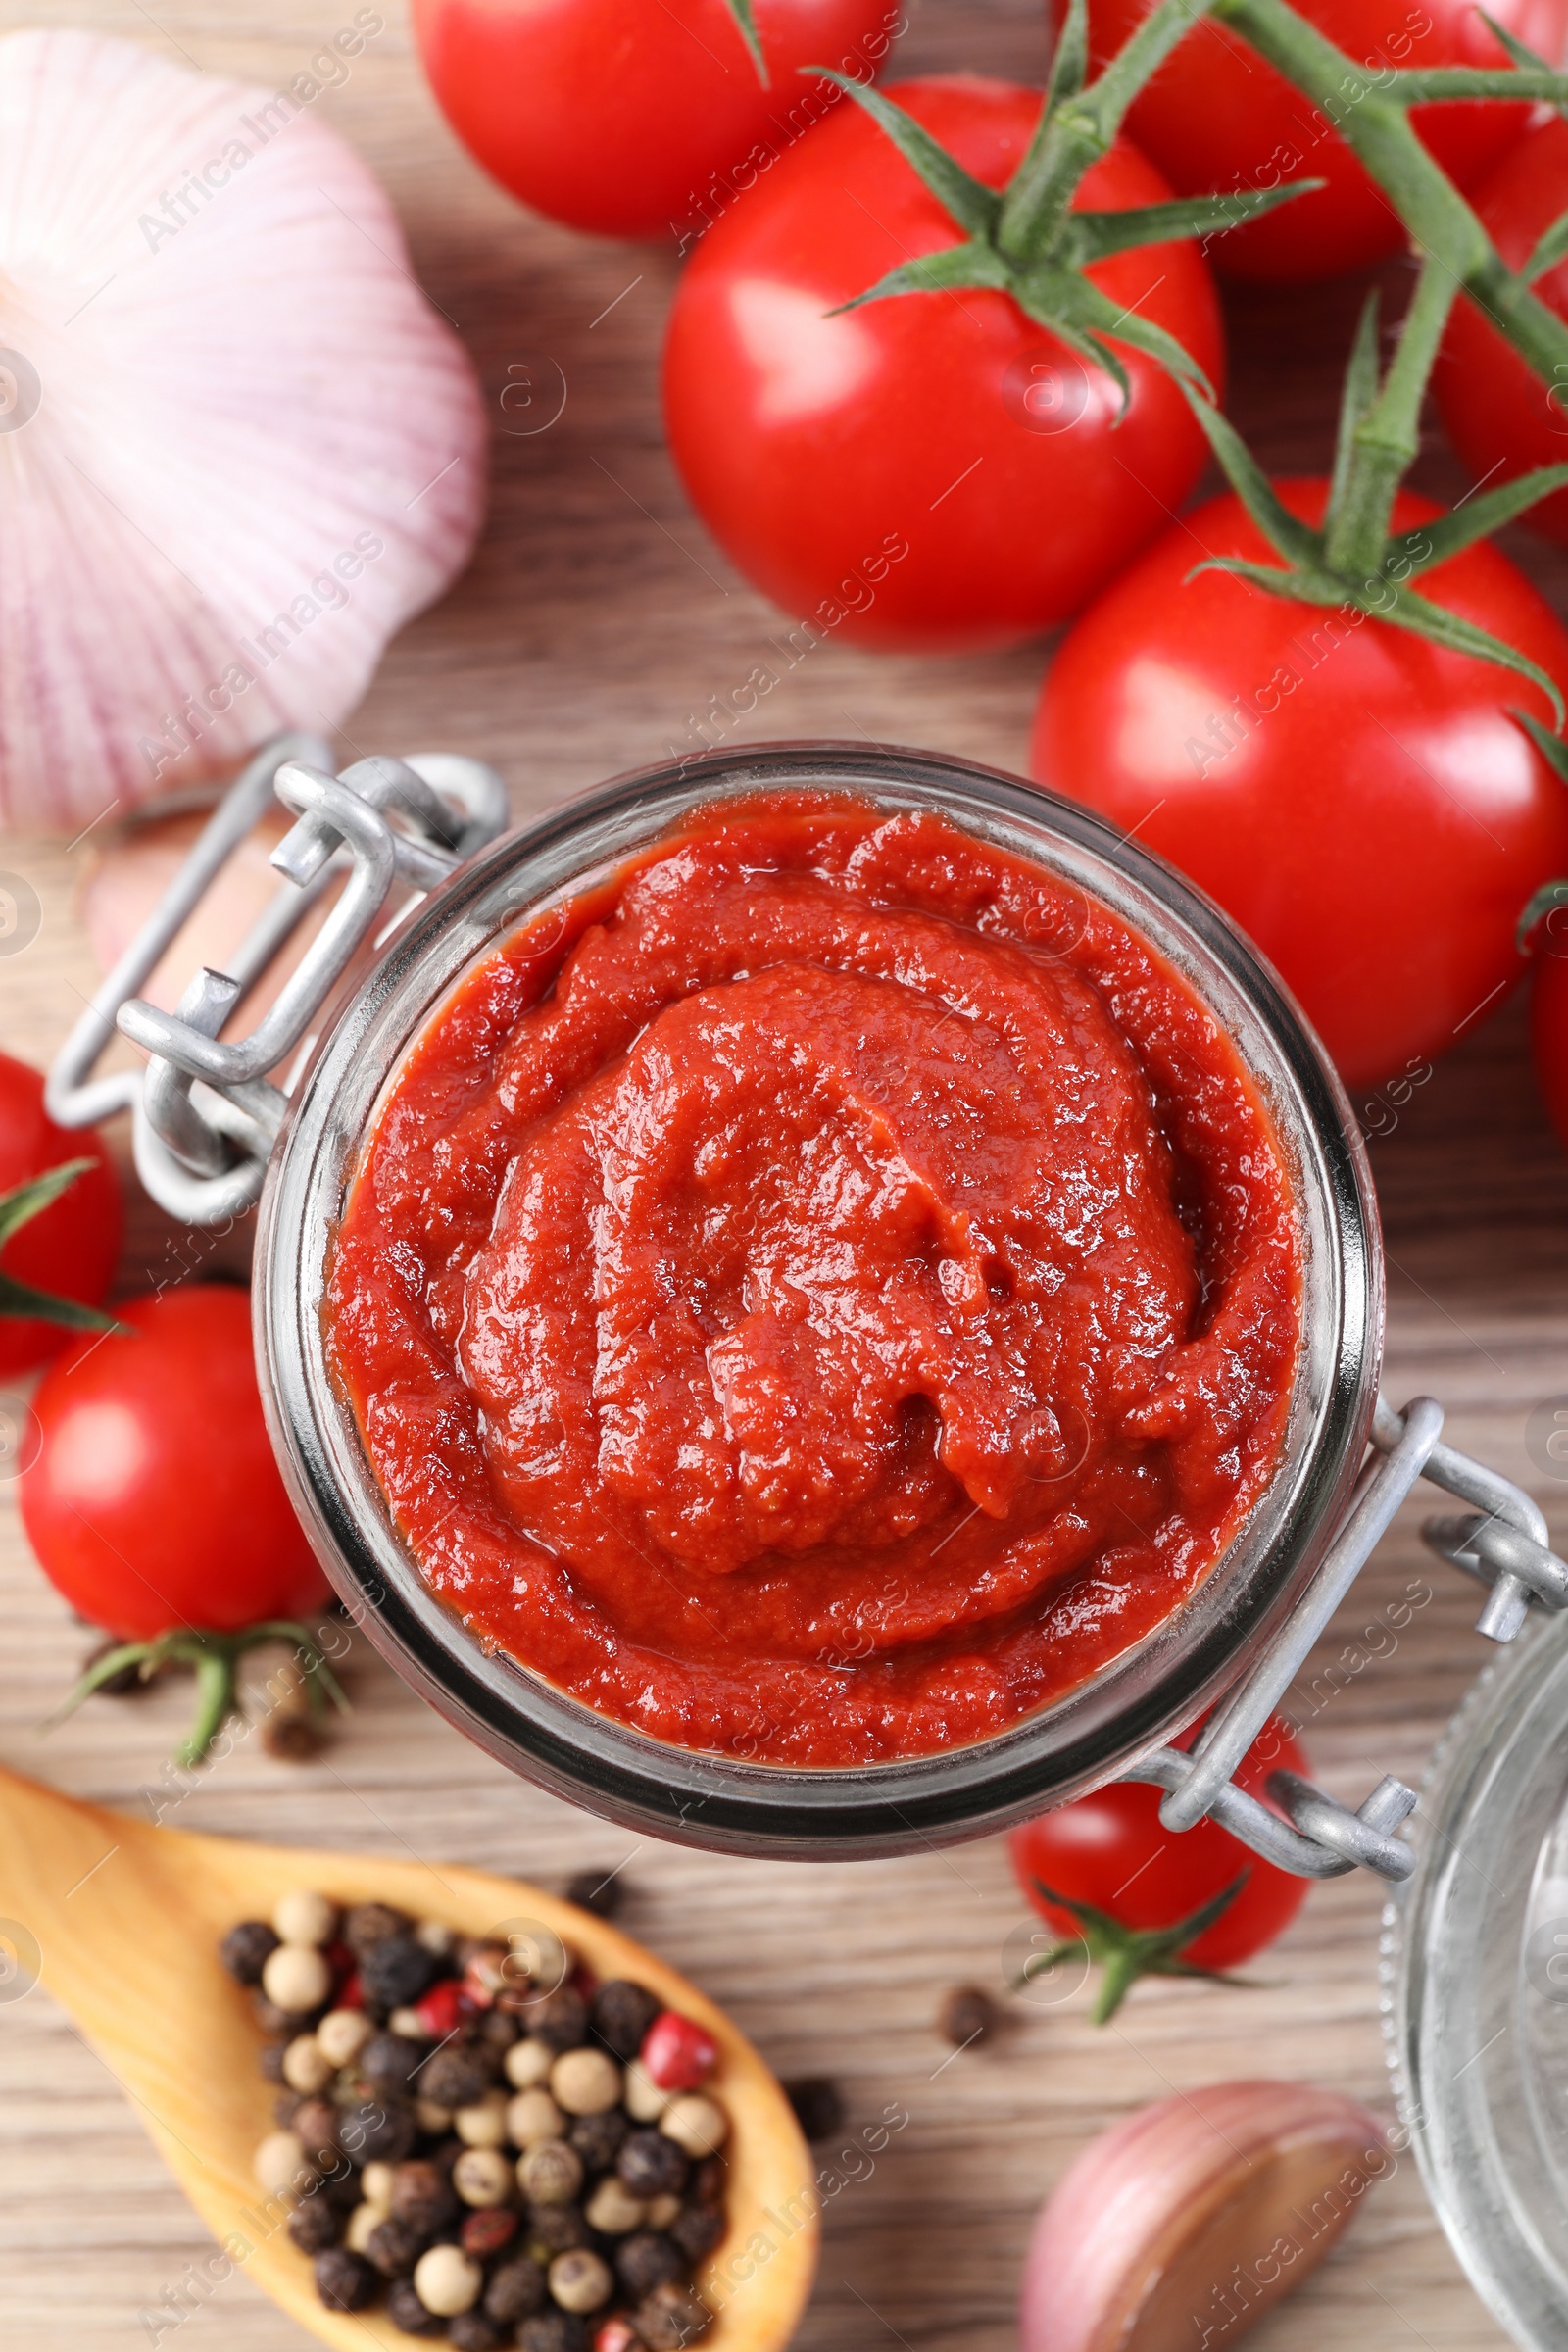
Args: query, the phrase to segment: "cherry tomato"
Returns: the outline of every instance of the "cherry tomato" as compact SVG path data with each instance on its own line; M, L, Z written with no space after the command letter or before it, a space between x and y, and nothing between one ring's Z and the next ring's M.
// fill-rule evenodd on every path
M1271 186L1297 178L1322 178L1328 186L1215 240L1210 253L1221 272L1243 279L1298 283L1353 270L1400 249L1407 236L1390 201L1321 113L1239 36L1207 20L1197 26L1134 101L1124 126L1181 194ZM1298 11L1366 73L1367 88L1388 69L1450 66L1504 68L1510 62L1469 0L1297 0ZM1411 120L1430 150L1462 187L1481 175L1523 130L1529 107L1465 102L1415 109ZM1549 61L1561 56L1568 33L1568 0L1501 0L1489 14ZM1098 62L1109 60L1154 0L1090 0L1091 38Z
M1146 1785L1118 1783L1047 1813L1009 1834L1011 1860L1021 1887L1036 1908L1064 1938L1077 1935L1080 1922L1040 1896L1037 1881L1135 1931L1174 1927L1246 1873L1246 1883L1217 1920L1181 1950L1184 1961L1201 1968L1225 1970L1244 1962L1277 1937L1296 1915L1310 1885L1257 1855L1210 1819L1182 1834L1166 1831L1157 1819L1163 1792ZM1281 1768L1306 1776L1306 1757L1288 1726L1276 1718L1266 1727L1232 1778L1246 1792L1262 1798L1267 1776ZM1196 1727L1172 1744L1188 1747L1198 1732Z
M821 64L867 81L889 50L903 14L887 0L755 0L755 22L770 78L762 84L727 0L415 0L415 26L426 72L448 120L477 161L507 189L536 210L579 228L626 238L673 235L680 252L839 99L832 85L801 77L801 68Z
M1227 910L1285 977L1349 1085L1373 1084L1425 1064L1497 1008L1524 968L1513 935L1525 904L1542 882L1568 872L1568 791L1508 713L1519 708L1550 725L1545 696L1526 679L1381 622L1275 597L1217 570L1187 578L1200 552L1276 561L1235 499L1228 495L1194 511L1105 593L1066 636L1046 680L1034 727L1030 770L1041 781L1095 808L1179 866ZM1568 636L1539 594L1501 554L1483 542L1419 577L1419 592L1520 649L1568 690ZM1326 484L1309 480L1276 485L1291 510L1315 523L1326 506ZM1401 493L1393 527L1409 529L1438 512L1430 503Z
M33 1400L40 1446L20 1480L23 1521L41 1566L74 1609L126 1642L184 1628L227 1634L263 1620L296 1617L327 1596L325 1581L289 1502L268 1438L255 1372L247 1294L235 1287L191 1284L128 1302L118 1310L125 1332L79 1342L47 1371Z
M1084 365L999 291L894 297L840 316L828 315L908 258L961 241L955 224L877 125L852 104L804 141L704 239L677 287L664 358L664 402L669 444L695 506L741 571L807 627L806 645L837 632L869 645L946 650L1006 646L1068 616L1168 520L1205 463L1200 433L1179 392L1156 363L1123 349L1133 397L1118 428L1118 392L1104 370ZM981 181L1002 187L1023 156L1040 111L1040 93L1003 82L956 77L912 81L889 92ZM1173 333L1217 384L1224 355L1213 281L1190 243L1121 253L1090 272L1103 292ZM1119 143L1081 184L1075 204L1114 211L1166 200L1166 184L1134 149Z
M70 1131L57 1126L44 1110L44 1078L27 1064L0 1053L0 1196L6 1196L53 1167L81 1158L92 1162L55 1200L18 1227L0 1250L0 1273L15 1283L65 1299L94 1306L104 1298L116 1267L122 1222L119 1184L100 1138L93 1130ZM5 1313L0 1299L0 1378L28 1369L60 1351L77 1335L60 1322Z
M1568 463L1568 382L1546 386L1463 294L1452 314L1433 377L1434 394L1448 437L1476 477L1493 489L1532 468ZM1473 196L1474 206L1506 264L1517 270L1525 262L1540 235L1568 206L1568 124L1555 116L1520 139ZM1554 541L1568 542L1568 490L1541 502L1520 518ZM1560 317L1568 318L1568 262L1535 279L1531 291Z

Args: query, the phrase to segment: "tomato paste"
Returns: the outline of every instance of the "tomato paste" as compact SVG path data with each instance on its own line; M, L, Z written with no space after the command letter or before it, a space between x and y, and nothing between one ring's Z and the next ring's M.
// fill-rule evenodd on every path
M833 1768L927 1753L991 1735L1072 1689L1159 1624L1207 1572L1278 1464L1298 1342L1300 1250L1289 1178L1271 1123L1232 1045L1189 986L1102 904L942 820L834 796L754 798L708 808L603 887L494 951L436 1013L393 1084L352 1189L329 1275L329 1354L394 1515L432 1588L480 1639L620 1722L686 1748Z

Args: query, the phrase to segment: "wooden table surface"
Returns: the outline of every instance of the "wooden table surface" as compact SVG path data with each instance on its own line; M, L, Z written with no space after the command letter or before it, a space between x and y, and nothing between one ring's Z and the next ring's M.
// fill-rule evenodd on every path
M1090 2136L1139 2102L1228 2076L1266 2070L1346 2087L1386 2108L1376 1968L1380 1886L1363 1874L1318 1888L1250 1988L1144 1986L1108 2031L1090 2028L1084 1999L1015 2013L995 2046L951 2057L931 2022L943 1988L964 1979L1002 1990L1002 1946L1023 1913L999 1840L894 1863L815 1868L727 1861L635 1840L514 1781L446 1728L361 1649L351 1664L354 1722L324 1760L301 1769L269 1760L255 1737L188 1782L166 1770L187 1691L94 1703L47 1738L35 1730L77 1669L86 1638L30 1564L10 1495L0 1495L0 1754L66 1788L205 1830L469 1862L558 1885L584 1866L623 1869L627 1925L726 2003L781 2073L836 2076L854 2128L902 2100L909 2126L829 2207L820 2284L798 2343L813 2352L873 2352L891 2342L948 2352L999 2352L1010 2342L1018 2267L1036 2205ZM460 153L421 83L400 9L320 107L384 175L407 223L418 273L473 351L497 423L491 525L466 579L396 644L351 728L355 748L460 748L501 766L519 811L690 743L688 715L746 675L781 622L727 567L685 506L661 440L654 368L674 265L666 253L581 239L519 213ZM1561 1536L1568 1510L1524 1453L1530 1408L1568 1384L1568 1168L1534 1101L1517 1004L1451 1055L1373 1149L1391 1253L1390 1392L1442 1397L1454 1439L1535 1487ZM0 2009L0 2340L17 2352L116 2352L176 2337L182 2352L287 2352L308 2340L238 2273L172 2328L185 2274L209 2249L111 2078L41 1993ZM1318 1778L1355 1802L1386 1768L1412 1778L1483 1657L1472 1590L1421 1552L1409 1508L1323 1646L1338 1658L1402 1595L1415 1603L1393 1652L1297 1695ZM1477 2352L1504 2341L1459 2274L1406 2157L1328 2264L1257 2331L1259 2352L1425 2345ZM1041 650L949 662L869 657L825 642L794 669L763 709L769 733L891 738L1020 767ZM1270 464L1320 466L1357 287L1236 303L1234 407ZM276 86L347 17L332 0L57 0L52 14ZM0 969L0 1034L8 1048L46 1061L94 977L74 901L93 849L9 841L0 861L31 879L45 906L41 936ZM1038 79L1046 53L1037 0L918 0L903 56L909 69L965 66ZM144 1201L135 1210L122 1277L128 1290L227 1261L203 1239L176 1235ZM508 365L544 356L562 368L568 395L557 425L530 439L500 430ZM1515 550L1566 610L1564 573L1526 539ZM1421 463L1440 494L1464 486L1439 448ZM3 0L0 28L42 12Z

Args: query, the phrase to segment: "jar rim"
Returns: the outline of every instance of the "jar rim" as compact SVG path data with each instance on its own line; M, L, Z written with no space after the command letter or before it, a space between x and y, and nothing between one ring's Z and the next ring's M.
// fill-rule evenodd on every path
M804 741L709 753L635 771L563 804L475 856L415 911L323 1033L294 1096L263 1196L254 1296L263 1398L286 1484L339 1596L395 1671L499 1761L586 1808L661 1838L725 1850L802 1857L884 1855L984 1835L1101 1783L1188 1724L1242 1673L1316 1572L1361 1464L1375 1399L1384 1323L1381 1239L1366 1152L1342 1086L1285 988L1223 912L1158 858L1085 808L999 771L933 753L875 745ZM681 1749L604 1715L472 1635L429 1587L395 1526L350 1409L329 1375L321 1311L329 1250L348 1186L397 1069L467 972L543 908L623 864L703 806L783 791L842 793L889 809L926 810L1086 890L1173 965L1230 1036L1265 1101L1288 1160L1303 1240L1303 1331L1284 1453L1271 1482L1199 1587L1162 1624L1075 1689L990 1737L933 1754L853 1767L799 1768Z

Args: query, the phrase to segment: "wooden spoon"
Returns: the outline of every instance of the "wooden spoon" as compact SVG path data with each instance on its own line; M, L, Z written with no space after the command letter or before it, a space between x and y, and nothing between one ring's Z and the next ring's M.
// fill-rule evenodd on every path
M605 1922L525 1884L460 1868L271 1846L170 1831L65 1797L0 1768L0 1939L36 1978L74 2019L136 2106L157 2147L224 2251L310 2331L344 2352L409 2344L380 2312L333 2315L316 2298L311 2265L287 2237L285 2211L254 2182L255 2147L272 2127L272 2090L257 2072L261 2037L244 1995L218 1962L219 1939L240 1918L269 1918L283 1891L310 1886L344 1903L378 1897L470 1935L525 1919L545 1924L600 1978L630 1977L710 2031L721 2050L712 2087L731 2119L726 2234L696 2281L717 2316L701 2340L703 2352L781 2352L795 2329L810 2289L818 2251L814 2169L787 2099L756 2051L718 2008L677 1973Z

